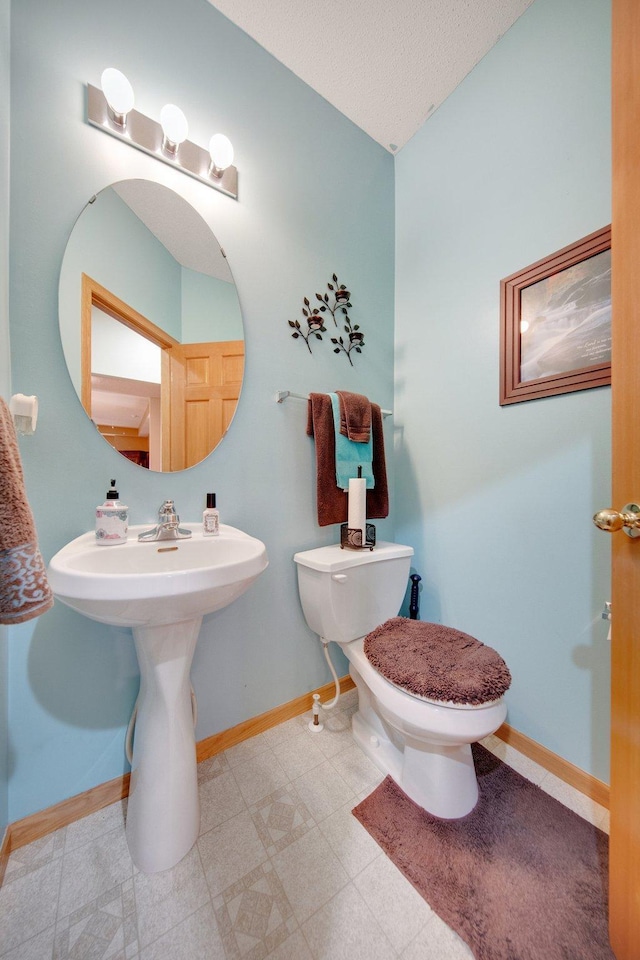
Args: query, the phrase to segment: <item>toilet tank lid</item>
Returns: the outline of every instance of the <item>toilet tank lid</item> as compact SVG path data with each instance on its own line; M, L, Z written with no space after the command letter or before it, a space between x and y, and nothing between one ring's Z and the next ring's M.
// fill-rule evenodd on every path
M298 564L318 571L331 573L353 567L380 561L410 557L414 554L413 547L381 541L371 550L361 550L343 549L337 544L330 545L296 553L293 559Z

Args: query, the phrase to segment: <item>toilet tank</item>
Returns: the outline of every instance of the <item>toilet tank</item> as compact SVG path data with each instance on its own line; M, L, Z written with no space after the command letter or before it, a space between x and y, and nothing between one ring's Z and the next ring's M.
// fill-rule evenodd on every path
M349 642L365 635L386 620L397 615L407 587L413 548L381 541L372 551L343 549L337 544L296 553L293 558L297 565L299 593L305 618L310 628L322 638L342 643Z

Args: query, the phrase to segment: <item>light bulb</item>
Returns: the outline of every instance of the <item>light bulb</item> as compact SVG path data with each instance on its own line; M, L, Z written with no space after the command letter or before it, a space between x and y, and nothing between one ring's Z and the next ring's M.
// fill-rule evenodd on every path
M134 93L131 84L122 72L114 68L106 68L101 75L101 87L108 105L110 118L121 126L125 125L127 115L134 106Z
M187 138L188 130L188 122L182 110L174 104L166 104L162 109L160 115L160 120L164 135L163 147L169 154L176 154L180 144Z
M233 147L229 139L223 134L216 134L211 137L209 144L209 151L211 159L210 173L216 176L221 176L225 169L232 164L234 157L234 152Z

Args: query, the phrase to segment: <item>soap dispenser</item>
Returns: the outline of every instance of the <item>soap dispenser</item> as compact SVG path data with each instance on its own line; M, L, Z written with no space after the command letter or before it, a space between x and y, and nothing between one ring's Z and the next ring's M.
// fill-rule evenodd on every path
M96 508L96 525L95 529L96 543L106 545L126 543L128 530L128 507L120 502L118 492L115 487L116 479L111 479L111 488L107 491L105 502Z

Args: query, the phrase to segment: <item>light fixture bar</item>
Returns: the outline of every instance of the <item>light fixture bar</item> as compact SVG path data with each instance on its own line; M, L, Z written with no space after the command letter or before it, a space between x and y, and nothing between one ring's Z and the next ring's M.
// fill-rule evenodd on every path
M238 175L236 166L229 166L218 176L210 173L211 159L209 152L188 140L181 143L175 156L168 153L163 149L163 130L161 125L133 108L126 114L126 127L119 126L110 118L108 104L102 90L88 83L87 119L90 124L142 151L176 168L215 189L237 200L237 187Z

